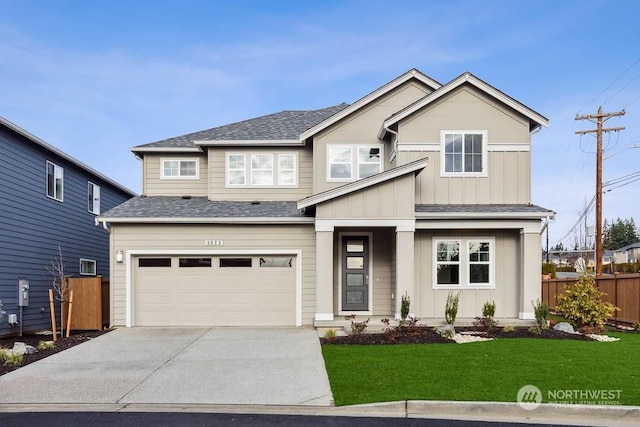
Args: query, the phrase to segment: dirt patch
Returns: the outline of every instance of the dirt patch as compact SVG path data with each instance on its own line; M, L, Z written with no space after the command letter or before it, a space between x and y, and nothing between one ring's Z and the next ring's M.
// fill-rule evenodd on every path
M456 344L453 340L443 338L440 334L436 333L432 327L418 327L396 330L385 333L370 333L354 334L346 336L340 336L333 338L321 338L322 345L338 345L342 344L369 345L414 344ZM530 338L563 339L581 340L592 341L592 339L582 334L572 334L550 329L543 330L540 334L533 334L528 327L517 327L510 331L504 331L503 328L493 328L488 331L478 331L473 328L456 328L457 333L475 333L479 336L489 338Z
M48 349L43 349L33 354L25 354L23 357L23 363L17 366L13 365L7 365L0 361L0 376L34 362L92 339L112 330L111 328L99 331L78 331L72 332L68 338L58 338L54 348ZM0 348L11 349L15 342L23 342L36 348L41 341L53 341L53 334L50 332L42 334L30 333L24 333L22 337L13 335L5 337L0 337Z

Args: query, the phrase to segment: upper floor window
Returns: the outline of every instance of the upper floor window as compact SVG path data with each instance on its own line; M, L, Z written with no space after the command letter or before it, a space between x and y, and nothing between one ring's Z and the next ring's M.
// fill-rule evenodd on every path
M442 140L441 159L443 175L465 175L486 176L487 140L486 142L487 131L442 131L441 136Z
M161 178L170 179L198 179L198 159L161 159Z
M434 241L434 276L433 287L449 289L462 288L495 288L493 277L495 267L494 250L495 242L494 238L475 238L473 239L443 239Z
M293 153L281 153L277 154L269 153L227 153L226 172L226 182L228 186L270 187L277 186L293 186L297 185L297 154Z
M97 185L90 182L88 182L87 200L88 206L88 212L98 215L100 214L100 186Z
M47 196L54 199L63 202L63 178L64 172L63 168L51 162L47 161L46 164L47 175L46 186Z
M329 145L327 148L327 181L351 181L357 179L361 179L382 172L382 145Z

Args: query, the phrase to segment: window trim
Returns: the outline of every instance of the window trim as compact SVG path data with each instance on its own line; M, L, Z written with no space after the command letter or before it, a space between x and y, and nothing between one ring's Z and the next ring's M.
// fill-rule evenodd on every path
M48 160L47 159L45 169L46 191L47 197L60 202L64 202L64 168ZM49 165L53 165L53 195L49 195ZM56 184L57 175L56 171L60 172L59 178L61 181L60 191L61 195L57 195L57 191Z
M298 188L299 179L298 152L261 151L249 151L243 152L233 151L225 152L225 188L249 188L253 189L260 188ZM272 157L272 184L252 184L253 176L252 157L255 155L267 155ZM293 156L293 169L285 169L293 171L294 182L291 184L283 183L280 174L280 157ZM244 169L230 169L230 160L231 156L242 156L244 160ZM231 178L230 171L238 171L242 170L244 179L242 184L232 184L230 181Z
M100 215L101 211L100 210L100 186L88 180L87 189L87 208L89 213L96 215ZM88 200L91 193L93 195L92 200ZM90 193L90 190L93 186L93 191L94 192ZM89 203L91 203L91 208L89 208ZM96 196L96 188L97 190L97 199ZM97 210L96 208L97 205Z
M160 158L160 179L173 180L199 180L200 164L199 158ZM195 162L195 175L191 176L192 175L180 175L181 167L181 162ZM178 162L178 171L179 175L175 176L169 176L165 175L165 162L171 162Z
M437 236L432 239L432 289L456 290L475 289L496 289L495 275L496 269L496 241L495 237L487 236L471 236L467 237L453 236ZM460 246L459 263L459 284L437 284L437 249L439 242L454 241L459 242ZM485 242L489 243L489 283L484 284L470 283L470 266L472 263L469 259L469 245L472 243L483 243Z
M360 177L360 171L359 150L362 148L366 148L370 149L375 148L379 149L380 169L378 173L384 172L384 166L383 162L384 154L384 144L327 144L326 151L326 182L351 182L366 178ZM331 149L333 148L349 148L351 152L351 177L347 178L331 178L331 171ZM347 163L338 163L342 165Z
M79 263L79 274L83 276L96 276L97 274L97 264L96 260L80 258ZM92 263L93 267L93 273L91 273L83 272L82 265L83 267L83 262L88 263Z
M441 130L440 135L440 177L487 177L488 175L487 169L488 159L488 130ZM464 137L468 134L477 134L482 135L482 172L464 172ZM446 172L446 161L445 144L446 136L451 134L461 134L463 138L463 144L462 159L463 163L461 172Z

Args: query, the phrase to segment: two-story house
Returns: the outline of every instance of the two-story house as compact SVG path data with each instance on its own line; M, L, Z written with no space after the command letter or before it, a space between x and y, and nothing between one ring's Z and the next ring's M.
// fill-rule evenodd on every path
M468 72L443 85L413 69L354 102L312 111L285 111L132 148L143 165L143 194L105 213L100 219L110 228L112 253L112 313L112 324L131 326L268 325L324 325L346 314L399 317L402 295L410 296L412 314L423 319L443 319L446 297L450 290L460 291L460 318L474 318L487 300L497 302L497 316L506 319L534 319L531 301L540 297L541 220L554 212L531 204L531 135L549 123L546 118Z
M0 323L0 335L18 333L20 325L8 323L11 313L19 320L18 286L28 284L27 306L22 307L22 331L51 328L48 292L53 278L48 270L61 251L65 274L71 276L109 276L109 237L103 228L96 226L96 216L134 196L133 192L7 120L0 117L0 216L0 297L6 315Z

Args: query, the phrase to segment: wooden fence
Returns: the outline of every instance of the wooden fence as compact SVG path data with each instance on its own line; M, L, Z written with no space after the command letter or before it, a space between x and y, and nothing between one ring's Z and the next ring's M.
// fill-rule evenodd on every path
M101 330L104 326L109 324L109 280L105 279L100 276L94 277L68 277L68 282L69 290L73 290L73 305L71 313L71 330Z
M636 322L640 322L640 273L630 274L621 274L617 273L612 275L603 275L596 278L596 287L607 294L603 299L608 302L614 305L620 309L610 321L631 324ZM564 286L570 286L576 283L577 279L549 279L542 281L542 301L547 302L550 310L555 310L557 299L557 294L562 293Z

